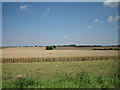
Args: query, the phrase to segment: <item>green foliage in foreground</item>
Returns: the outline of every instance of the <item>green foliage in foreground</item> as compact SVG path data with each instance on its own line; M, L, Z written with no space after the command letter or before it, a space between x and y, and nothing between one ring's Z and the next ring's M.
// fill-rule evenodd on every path
M66 74L62 77L61 77L58 79L44 79L28 78L18 78L12 81L10 81L6 83L3 84L3 88L7 88L5 87L10 88L117 88L119 87L119 83L118 76L119 75L115 74L111 76L102 76L94 77L96 76L91 76L84 72L80 73L82 74L76 74L76 76L74 77L69 76L71 75Z

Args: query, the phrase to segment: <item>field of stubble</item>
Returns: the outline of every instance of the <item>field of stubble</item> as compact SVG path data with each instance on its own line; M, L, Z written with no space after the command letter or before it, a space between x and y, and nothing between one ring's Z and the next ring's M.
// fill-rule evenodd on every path
M7 48L2 50L2 57L4 58L8 58L6 57L10 58L14 58L29 57L71 57L86 56L116 56L118 55L118 51L104 50L45 50L45 47L30 47L24 48L25 47L21 48Z

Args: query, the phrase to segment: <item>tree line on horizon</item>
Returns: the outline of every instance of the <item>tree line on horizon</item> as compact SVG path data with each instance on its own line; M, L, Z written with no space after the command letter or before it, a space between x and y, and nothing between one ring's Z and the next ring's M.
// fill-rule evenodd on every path
M1 46L4 47L46 47L50 46L55 47L119 47L120 45L105 45L107 46L99 45L79 45L72 44L68 45L50 45L46 46L38 45L32 46L34 45L30 46L27 45L23 46Z

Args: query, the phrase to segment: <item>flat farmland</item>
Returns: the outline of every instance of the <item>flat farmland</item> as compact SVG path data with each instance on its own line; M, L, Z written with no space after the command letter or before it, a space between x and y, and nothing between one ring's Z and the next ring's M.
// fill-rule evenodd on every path
M119 87L118 82L119 82L117 73L118 71L118 61L116 57L118 57L118 51L116 50L100 50L80 49L80 48L76 50L73 48L69 48L67 51L66 49L60 50L56 50L57 48L53 50L45 50L45 47L16 47L14 48L6 48L2 49L2 58L3 56L2 63L3 61L2 68L2 82L3 88L115 88Z
M58 47L54 49L57 50L88 50L97 49L101 49L114 48L119 48L117 47L104 47L106 46L102 47L96 47L98 46L94 47L86 47L82 46L80 47Z
M87 61L73 62L75 61L67 62L50 62L42 63L44 62L34 63L3 63L2 68L2 80L3 88L118 88L119 86L119 80L117 75L118 69L118 61L116 60L97 60L93 61Z
M80 57L84 56L82 57L87 56L118 56L118 51L116 50L90 50L86 49L88 50L81 48L83 49L77 48L79 49L75 50L73 48L68 50L64 49L66 50L56 50L57 48L54 50L45 50L45 47L16 47L14 48L8 48L2 49L2 57L5 58L22 58L27 57L25 58L30 57L28 58L33 57L78 57L82 56Z

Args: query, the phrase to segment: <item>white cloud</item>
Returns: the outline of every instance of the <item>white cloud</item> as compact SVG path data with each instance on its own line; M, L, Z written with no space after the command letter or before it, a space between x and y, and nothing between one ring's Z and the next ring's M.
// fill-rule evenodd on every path
M91 29L91 26L86 27L89 29Z
M50 8L48 8L47 10L49 13L50 9Z
M113 22L114 21L112 16L109 16L108 21L109 22Z
M105 0L105 1L103 5L107 7L112 7L110 8L114 7L117 7L118 5L118 3L120 0Z
M65 34L64 38L68 38L67 34L66 36Z
M108 21L108 22L112 22L117 21L120 19L120 16L117 15L114 19L113 16L109 16Z
M117 15L115 19L114 20L114 21L118 21L120 18L120 16Z
M27 5L21 5L20 8L22 10L30 11L30 10Z
M95 18L94 23L96 23L100 20L96 19Z
M23 5L23 7L21 4L20 9L22 10L26 10L27 9L27 5Z
M43 16L46 17L49 15L50 9L49 7L46 11L48 11L44 13Z

